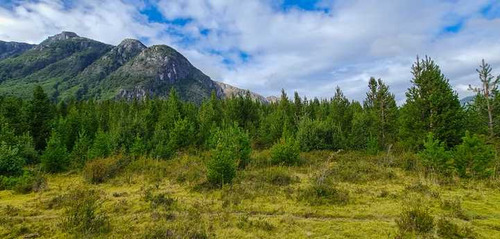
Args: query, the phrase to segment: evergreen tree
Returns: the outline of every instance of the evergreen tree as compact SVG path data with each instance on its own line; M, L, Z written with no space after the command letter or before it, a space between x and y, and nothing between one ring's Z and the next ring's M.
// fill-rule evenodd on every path
M79 134L71 153L70 156L72 163L72 165L76 168L82 168L85 164L88 158L88 152L91 145L89 137L85 131L81 131Z
M49 140L46 148L43 152L41 159L41 166L45 171L53 173L57 172L61 172L65 170L69 167L69 155L65 146L61 139L61 136L55 131L53 131Z
M372 119L373 121L372 127L365 128L369 130L369 134L377 138L379 147L384 147L395 140L395 136L397 129L397 111L398 111L394 95L389 92L389 87L380 79L376 80L372 77L369 81L369 90L363 106Z
M43 90L41 86L37 86L33 93L33 99L31 103L29 115L30 121L30 131L33 137L34 141L34 145L36 150L41 151L46 148L47 140L50 136L51 130L51 121L53 117L53 109L49 99L47 95Z
M337 86L335 94L329 105L330 114L327 111L328 118L333 130L333 149L345 149L349 147L349 135L351 131L352 123L353 113L351 109L349 100L345 97L343 93L339 87Z
M211 158L207 164L207 179L213 184L218 185L222 185L227 183L231 183L236 174L237 169L238 167L243 168L249 163L251 150L249 139L248 135L241 130L236 123L233 125L216 131L210 141L211 151Z
M298 123L300 120L303 114L303 104L302 100L299 95L298 92L294 92L294 119L295 125L298 125Z
M88 159L93 159L101 157L106 157L110 156L113 152L115 148L113 137L108 133L101 131L99 131L96 136L90 149L89 150L88 155Z
M207 141L210 136L210 131L215 128L221 125L222 119L221 117L222 113L222 109L219 101L216 95L213 91L209 100L203 102L200 108L198 116L199 126L199 139L201 144L203 144Z
M467 177L484 178L493 175L495 171L495 167L498 163L495 150L493 146L486 144L485 140L476 135L472 135L467 131L465 135L461 144L457 146L454 153L455 165L460 176L463 177Z
M25 165L25 160L21 157L20 157L18 148L13 147L8 145L4 142L0 142L0 176L18 176L22 174L24 165Z
M400 122L401 120L400 135L407 147L420 147L422 144L428 132L432 132L438 140L442 141L449 147L456 145L460 142L460 137L463 133L463 111L460 105L457 94L453 91L448 81L444 76L436 63L431 58L427 57L422 60L418 59L412 67L413 79L411 80L412 86L406 93L407 98L406 102L401 111Z
M498 84L500 84L500 76L494 77L492 74L492 69L490 65L486 63L484 59L483 59L479 69L475 69L479 75L479 78L481 82L481 87L474 87L471 85L469 85L469 89L477 93L475 104L479 106L483 103L485 104L485 107L481 107L480 109L484 108L487 116L488 129L490 137L494 137L494 115L495 105L494 103L495 95L498 91Z

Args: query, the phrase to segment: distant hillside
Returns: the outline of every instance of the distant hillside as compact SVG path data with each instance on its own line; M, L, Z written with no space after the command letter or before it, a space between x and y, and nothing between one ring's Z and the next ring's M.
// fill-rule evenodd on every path
M29 44L25 43L13 42L8 42L0 41L0 60L10 57L13 57L21 54L30 49L34 47L34 45Z
M468 104L468 103L472 103L474 100L475 96L470 96L463 98L460 100L460 104L464 106Z
M211 92L215 91L218 97L222 98L245 94L247 91L220 82L216 82L195 67L181 54L171 47L164 45L158 45L147 47L138 40L126 39L116 46L112 46L101 42L79 36L71 32L63 32L49 38L38 45L19 43L0 42L0 95L11 95L28 98L35 86L41 85L48 94L55 100L63 100L72 98L81 99L122 99L142 98L147 95L163 97L168 95L169 91L172 87L178 91L181 98L188 101L199 102L210 96ZM250 93L252 98L264 102L268 102L266 98L255 93Z

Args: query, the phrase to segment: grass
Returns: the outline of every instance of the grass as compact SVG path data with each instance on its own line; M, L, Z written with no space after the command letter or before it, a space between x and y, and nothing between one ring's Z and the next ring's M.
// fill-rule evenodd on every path
M113 177L99 184L94 184L84 179L81 172L47 175L47 188L36 193L20 194L13 191L0 191L0 238L34 237L43 238L67 238L78 234L75 229L64 226L70 209L67 196L79 189L99 194L97 204L90 204L97 215L104 215L109 226L104 230L94 230L91 238L303 238L394 238L401 234L397 223L413 203L425 206L425 212L434 219L435 225L429 234L436 236L448 234L474 235L478 238L500 238L500 191L495 181L478 181L454 180L452 184L443 182L437 177L425 176L417 171L406 171L403 163L381 164L383 156L370 156L360 153L319 151L300 154L304 162L298 166L273 166L269 162L269 151L253 152L252 161L244 171L239 171L232 185L226 185L221 188L213 188L206 184L205 162L209 157L208 153L191 154L180 154L170 161L160 161L144 158L137 159L129 164ZM353 178L350 174L363 174ZM408 230L412 227L402 227Z

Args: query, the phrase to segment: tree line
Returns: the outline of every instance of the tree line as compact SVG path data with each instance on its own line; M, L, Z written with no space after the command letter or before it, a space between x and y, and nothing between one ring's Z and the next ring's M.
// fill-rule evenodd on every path
M406 102L399 108L388 85L382 80L373 78L369 80L365 100L361 102L347 99L338 86L330 99L309 99L300 97L297 92L289 98L283 90L279 101L268 104L253 100L248 93L221 100L214 93L200 105L181 101L173 88L166 99L148 97L144 99L99 101L90 100L82 101L52 102L39 86L35 89L31 100L8 97L0 97L0 174L5 182L24 173L27 165L40 165L45 172L61 172L66 170L82 168L88 160L106 157L118 152L136 157L145 156L157 159L168 159L185 149L213 150L212 159L206 166L215 169L207 176L215 181L229 182L231 177L218 171L234 173L235 168L244 168L250 159L250 150L272 148L274 161L293 163L299 151L326 150L363 150L373 154L392 149L419 151L424 165L441 172L457 172L465 176L484 175L494 167L496 153L491 145L500 133L500 97L498 89L499 77L493 77L491 66L483 61L477 70L479 77L470 84L480 83L480 87L469 87L477 94L471 103L463 105L436 63L429 57L416 60L412 67L411 87L406 91ZM476 156L467 155L479 150L488 151L483 157L481 166L475 165ZM461 165L456 164L468 157ZM469 173L475 170L482 173Z

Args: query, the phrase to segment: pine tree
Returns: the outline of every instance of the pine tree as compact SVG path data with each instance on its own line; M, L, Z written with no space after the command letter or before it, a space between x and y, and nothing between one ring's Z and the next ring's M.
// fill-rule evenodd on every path
M445 143L447 147L451 147L459 143L463 134L463 111L460 105L457 94L453 91L448 81L444 76L436 63L431 58L427 57L422 60L418 59L412 67L413 78L410 82L414 85L406 92L407 100L401 111L400 122L401 120L400 135L407 147L413 148L421 146L428 132L432 132L437 139Z
M369 133L376 138L380 147L384 147L395 140L395 136L397 128L397 107L394 94L389 92L389 87L380 79L376 80L372 77L369 81L369 89L364 105L367 112L373 120L373 128L372 126Z
M299 95L298 92L294 92L294 117L295 125L298 125L298 123L303 115L303 104L302 100Z
M468 85L470 90L477 93L479 97L476 97L477 102L474 103L480 104L479 98L484 99L486 106L486 111L488 119L488 129L490 137L494 137L494 105L493 101L498 89L498 85L500 84L500 75L495 78L491 73L492 69L490 65L486 63L483 58L481 65L476 70L479 75L479 78L481 82L481 87L473 87L472 85Z
M221 114L222 116L222 109L219 101L216 95L213 91L209 100L203 102L199 110L198 116L199 126L199 134L198 136L201 144L204 144L208 139L210 135L210 131L214 128L220 126L222 119Z
M350 104L349 100L345 97L341 89L337 87L333 98L330 104L325 104L326 107L329 107L329 112L324 113L322 114L329 115L328 118L333 130L333 149L345 149L349 147L349 142L348 138L351 131L352 123L353 113L350 108Z
M115 148L115 146L113 138L111 134L101 131L99 131L96 136L93 142L91 147L88 152L88 159L93 159L101 157L106 157L110 156L113 152Z
M46 147L47 142L46 142L50 135L51 131L51 121L53 117L53 108L48 97L44 92L41 86L37 86L33 93L33 99L31 103L29 115L30 121L30 131L33 137L34 141L34 145L36 150L41 151Z
M46 148L43 152L41 159L41 166L45 171L53 173L57 172L61 172L65 170L69 167L69 155L65 146L61 139L61 136L55 131L53 131L49 140Z
M88 152L91 145L89 138L86 132L82 130L79 134L71 153L70 156L72 162L72 166L76 168L82 168L85 164L88 158Z
M17 176L21 175L23 171L23 167L25 164L25 160L21 157L20 157L18 148L10 146L6 143L2 141L0 144L0 176Z

